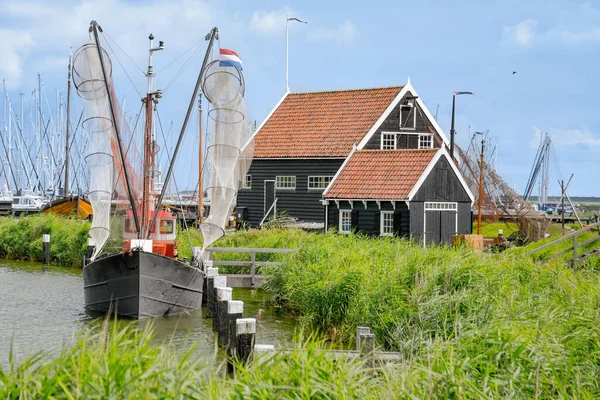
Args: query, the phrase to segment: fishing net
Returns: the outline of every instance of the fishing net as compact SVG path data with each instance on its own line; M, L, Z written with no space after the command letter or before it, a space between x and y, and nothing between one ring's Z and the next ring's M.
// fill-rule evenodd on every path
M203 93L212 106L208 113L208 132L209 142L207 148L205 165L209 164L210 173L208 178L207 193L211 205L209 214L199 227L204 237L203 250L224 234L224 229L233 211L236 201L236 197L251 163L253 152L253 146L250 140L253 132L251 126L246 119L246 111L244 98L245 90L245 84L241 70L234 67L225 67L219 66L219 61L215 60L206 67L202 85Z
M118 142L110 106L109 95L113 105L119 106L112 84L112 64L106 52L102 49L102 59L108 80L108 85L104 77L98 49L95 42L89 42L77 50L73 59L73 72L74 84L78 94L83 99L84 119L82 124L83 130L88 134L86 160L88 180L88 197L93 209L93 218L89 235L95 242L95 251L91 258L95 259L105 246L111 234L111 204L114 200L117 208L126 209L128 196L124 176L124 169L127 168L134 198L138 200L140 191L139 174L131 165L128 157L124 166L119 154ZM114 120L119 126L124 142L128 143L133 136L119 108L115 107Z

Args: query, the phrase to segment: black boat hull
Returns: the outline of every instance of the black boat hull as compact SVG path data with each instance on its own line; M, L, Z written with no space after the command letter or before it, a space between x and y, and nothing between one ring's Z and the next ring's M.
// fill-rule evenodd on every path
M90 310L105 313L109 312L132 318L143 318L175 314L200 308L202 300L203 275L200 270L186 263L156 254L138 250L111 256L97 260L85 266L83 270L85 305Z

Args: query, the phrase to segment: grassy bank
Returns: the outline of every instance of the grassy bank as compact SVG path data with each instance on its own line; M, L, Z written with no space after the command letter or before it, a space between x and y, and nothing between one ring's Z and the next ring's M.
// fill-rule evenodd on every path
M500 254L473 254L469 250L429 247L425 249L406 240L371 238L349 235L312 235L303 241L297 253L282 258L283 265L270 268L266 287L271 304L298 316L303 326L320 331L334 340L352 342L356 326L370 326L384 348L402 352L407 358L423 365L433 374L450 367L456 373L467 373L476 387L483 391L486 384L513 385L518 381L518 392L532 398L544 386L563 386L566 392L549 392L553 398L570 392L573 388L598 394L600 351L600 282L595 263L589 263L574 271L557 262L537 264L527 255L525 249L516 249Z
M81 266L83 258L86 252L88 232L90 226L89 222L73 218L67 218L51 214L38 214L19 218L7 217L0 217L0 258L21 260L42 261L42 234L51 234L51 253L52 262L67 266Z
M238 369L235 377L225 374L223 364L199 354L193 348L185 352L166 345L158 346L151 345L151 333L127 329L117 330L114 323L114 329L83 332L76 344L64 349L56 358L35 356L18 365L12 364L7 368L0 367L0 398L13 399L78 399L82 398L125 399L175 398L210 399L301 399L474 398L595 398L599 395L597 369L583 359L596 357L594 353L585 354L594 345L572 335L571 340L579 343L577 354L566 355L573 363L565 365L552 356L557 343L530 343L508 329L481 331L479 335L467 334L461 340L464 347L453 345L451 341L444 342L431 340L422 344L423 352L375 370L368 369L360 360L333 359L323 347L324 342L312 341L299 344L288 354L278 354L269 362L258 362Z

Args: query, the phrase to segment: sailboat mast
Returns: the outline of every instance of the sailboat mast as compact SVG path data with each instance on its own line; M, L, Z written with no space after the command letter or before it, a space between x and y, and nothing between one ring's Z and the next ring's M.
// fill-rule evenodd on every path
M70 50L69 58L68 71L67 101L66 115L65 146L65 172L64 193L64 197L68 196L69 190L69 167L70 157L69 153L70 133L70 109L72 74L71 76L72 64L72 55Z
M198 218L197 216L198 223L202 223L202 218L204 214L203 197L203 142L202 119L202 96L200 93L199 98L199 167L198 174L199 172L198 185Z
M212 48L215 39L218 33L218 29L215 27L206 35L205 40L209 40L209 42L205 56L197 80L186 114L171 161L164 180L162 189L157 202L157 208L159 208L162 203L166 190L170 182L170 180L180 147L184 135L191 115L193 111L195 100L200 88L202 79ZM155 213L149 228L150 233L156 222L158 213ZM150 238L148 234L146 238Z
M164 49L164 45L161 40L158 47L153 47L154 36L150 33L149 38L149 55L148 70L146 74L148 81L148 88L146 96L142 100L145 104L146 121L144 135L143 189L142 200L142 237L149 236L150 232L148 225L150 216L150 212L154 210L154 201L152 193L156 167L155 167L156 143L153 136L153 123L152 119L153 105L156 99L160 98L162 93L160 90L154 91L153 86L153 79L154 75L153 68L153 53Z

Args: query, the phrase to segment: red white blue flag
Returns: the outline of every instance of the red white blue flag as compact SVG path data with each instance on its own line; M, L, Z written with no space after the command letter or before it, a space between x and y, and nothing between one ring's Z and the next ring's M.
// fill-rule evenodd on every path
M231 50L222 48L221 47L220 52L219 66L224 67L234 67L242 69L242 61L238 54Z

